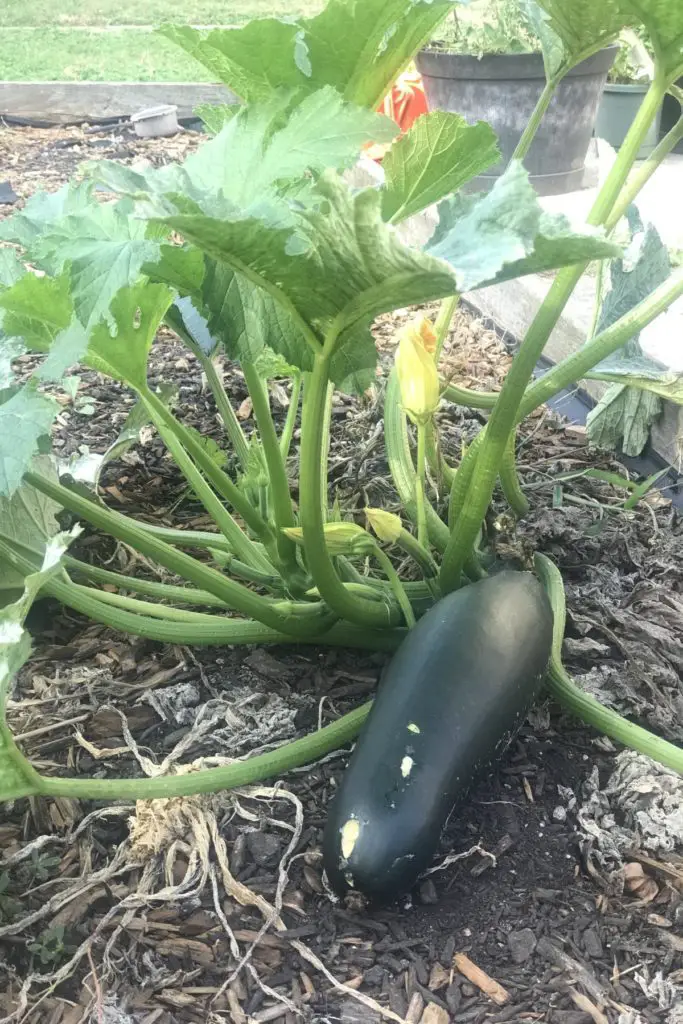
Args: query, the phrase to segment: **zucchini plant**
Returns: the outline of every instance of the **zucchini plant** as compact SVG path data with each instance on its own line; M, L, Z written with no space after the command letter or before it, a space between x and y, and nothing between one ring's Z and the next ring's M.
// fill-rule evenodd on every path
M32 597L45 594L107 626L147 638L186 644L312 643L394 651L429 606L484 575L480 533L498 479L517 515L527 507L514 467L514 439L518 424L550 397L589 373L680 400L680 384L640 361L637 375L608 361L683 293L683 270L663 275L651 290L620 296L583 348L532 383L532 372L580 276L591 263L621 265L614 230L642 186L681 135L678 125L645 164L634 170L635 153L664 96L683 71L683 7L654 0L542 0L522 5L543 46L549 82L509 167L487 195L466 194L462 186L498 160L497 141L487 124L469 125L456 114L434 112L418 120L405 137L375 109L396 77L455 4L438 0L334 0L314 19L258 20L240 29L209 32L167 26L163 30L234 90L242 104L201 111L212 137L183 162L141 172L103 160L55 195L38 194L0 227L0 474L0 704L29 647L22 624ZM523 166L524 156L557 84L569 69L633 24L641 25L653 44L656 71L644 104L583 227L542 210ZM96 488L70 479L49 452L49 435L58 407L45 388L78 363L126 385L136 397L135 422L150 422L215 526L203 533L151 525L106 507ZM341 518L327 503L327 462L333 389L362 393L375 378L377 356L370 329L378 314L442 300L435 324L418 317L402 335L384 403L386 454L405 515L368 510L369 530ZM236 765L152 780L42 777L24 760L4 722L0 727L0 798L39 794L105 799L164 797L223 789L264 778L315 758L354 737L368 713L367 705L305 739ZM497 395L481 394L441 381L440 351L461 293L538 271L558 271ZM146 376L149 350L162 324L190 348L206 373L237 468L229 471ZM558 655L564 626L561 582L554 567L539 558L537 571L546 584L556 618L548 684L565 704L609 734L681 770L683 752L594 703L569 680ZM56 518L63 509L136 550L158 568L161 582L138 579L88 564L70 553ZM456 466L445 463L439 448L433 413L440 399L490 410L489 421ZM214 362L218 353L238 362L253 404L256 432L247 440ZM354 191L344 178L367 143L390 143L382 184ZM402 242L401 223L438 203L438 226L422 250ZM292 377L292 405L279 432L269 402L268 378ZM426 468L430 461L451 490L447 521L437 513ZM44 355L28 382L17 381L12 360L26 350ZM299 406L302 412L297 491L293 493L288 466ZM400 580L389 554L398 549L416 565L411 580Z

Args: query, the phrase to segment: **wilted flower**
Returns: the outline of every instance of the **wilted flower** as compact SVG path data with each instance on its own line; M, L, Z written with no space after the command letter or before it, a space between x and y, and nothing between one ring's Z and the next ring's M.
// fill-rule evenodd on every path
M413 421L419 424L427 424L438 407L440 396L440 389L438 372L434 358L436 347L436 339L431 322L426 317L420 317L409 324L401 333L395 360L401 394L403 408Z

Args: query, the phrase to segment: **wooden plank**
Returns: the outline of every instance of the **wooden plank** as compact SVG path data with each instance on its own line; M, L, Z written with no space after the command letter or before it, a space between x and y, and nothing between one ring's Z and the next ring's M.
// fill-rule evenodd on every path
M194 108L201 103L226 103L237 102L235 95L225 86L199 83L77 82L0 82L0 117L19 118L31 121L65 125L125 118L142 109L162 104L178 105L180 118L190 117Z

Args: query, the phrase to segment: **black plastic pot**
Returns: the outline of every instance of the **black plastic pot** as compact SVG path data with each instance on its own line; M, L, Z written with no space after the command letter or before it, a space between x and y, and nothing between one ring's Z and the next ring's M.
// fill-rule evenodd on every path
M502 156L500 163L475 180L473 186L480 189L491 187L510 159L545 85L544 65L540 53L487 55L480 59L473 56L428 49L418 53L417 66L422 76L429 107L462 114L470 122L487 121L497 133ZM558 86L525 161L535 188L542 195L554 195L582 188L585 161L603 88L618 47L610 47L600 51L573 69Z
M605 139L612 147L618 150L622 145L638 112L649 87L647 84L619 84L607 83L601 98L595 125L595 133L596 137ZM659 140L661 109L652 123L637 155L637 159L646 159L654 150Z

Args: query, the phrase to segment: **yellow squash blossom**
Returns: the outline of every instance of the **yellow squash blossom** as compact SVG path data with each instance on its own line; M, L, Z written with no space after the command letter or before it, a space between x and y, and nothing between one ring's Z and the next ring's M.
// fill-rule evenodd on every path
M395 360L401 394L403 408L413 421L418 424L427 424L438 407L440 398L440 388L438 372L434 358L436 347L436 339L431 322L425 316L411 322L401 333Z

